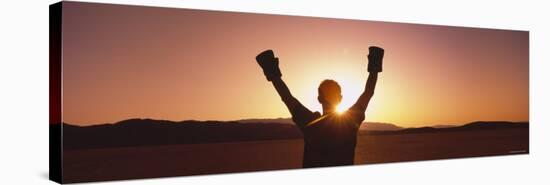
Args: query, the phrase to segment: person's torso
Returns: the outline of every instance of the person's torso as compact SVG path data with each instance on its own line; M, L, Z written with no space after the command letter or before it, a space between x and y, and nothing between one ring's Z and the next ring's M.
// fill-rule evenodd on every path
M322 117L318 117L315 123L311 124L303 129L304 141L304 159L303 163L304 167L334 166L343 165L353 165L357 133L360 123L356 123L357 119L353 119L345 114L334 114Z

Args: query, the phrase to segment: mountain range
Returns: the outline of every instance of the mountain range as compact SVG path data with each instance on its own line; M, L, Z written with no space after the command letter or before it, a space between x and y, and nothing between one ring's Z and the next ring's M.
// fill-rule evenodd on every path
M190 120L175 122L176 121L145 119L130 119L112 123L88 126L79 126L66 123L49 125L52 127L58 127L62 125L63 137L63 149L82 149L138 146L213 143L222 142L235 142L284 139L298 139L302 138L302 134L289 118L279 118L277 119L249 119L233 121L200 121ZM492 122L474 122L459 126L452 126L444 125L433 127L407 128L400 127L389 123L380 123L366 122L359 131L358 135L377 135L423 133L434 132L465 131L487 129L528 128L528 122L516 122L494 121Z

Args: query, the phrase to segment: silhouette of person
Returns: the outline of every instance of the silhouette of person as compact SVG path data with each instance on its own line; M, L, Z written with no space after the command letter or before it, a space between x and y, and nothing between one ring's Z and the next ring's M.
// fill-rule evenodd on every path
M278 64L279 60L274 55L273 50L267 50L259 54L256 59L268 81L271 81L282 100L290 112L294 123L299 127L303 134L304 139L303 168L329 166L350 165L354 163L354 157L357 132L361 124L365 118L365 112L369 102L373 95L378 76L378 73L382 71L382 59L385 51L381 48L373 46L369 47L368 64L368 70L369 74L364 91L360 96L355 104L345 111L341 113L336 113L336 108L342 98L340 85L334 80L323 80L318 89L318 101L322 104L323 114L311 111L301 104L297 99L293 97L289 89L281 78L281 74Z

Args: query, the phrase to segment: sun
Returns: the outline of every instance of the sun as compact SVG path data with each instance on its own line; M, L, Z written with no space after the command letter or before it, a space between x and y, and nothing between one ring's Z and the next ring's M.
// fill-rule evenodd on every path
M345 112L345 110L344 106L341 105L343 104L339 104L339 105L335 107L335 110L337 114L341 114Z

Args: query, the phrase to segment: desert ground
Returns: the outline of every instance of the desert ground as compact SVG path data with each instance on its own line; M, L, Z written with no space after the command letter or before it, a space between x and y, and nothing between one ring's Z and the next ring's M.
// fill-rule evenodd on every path
M280 140L228 143L188 144L182 145L148 146L93 149L65 150L63 154L63 170L64 182L80 182L106 180L118 180L134 178L145 178L177 176L211 174L268 170L295 169L301 168L303 148L303 142L297 138L293 140ZM422 133L379 135L367 135L359 136L356 149L355 164L367 164L427 160L455 158L529 153L529 128L515 128L511 129L479 130L469 131Z

